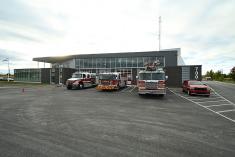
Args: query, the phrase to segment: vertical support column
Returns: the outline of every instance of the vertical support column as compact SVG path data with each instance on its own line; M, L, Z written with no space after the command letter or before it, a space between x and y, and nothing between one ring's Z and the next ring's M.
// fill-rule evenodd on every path
M161 16L159 16L159 52L161 49Z
M10 76L9 78L10 75L10 70L9 61L9 57L8 59L8 83L9 81Z

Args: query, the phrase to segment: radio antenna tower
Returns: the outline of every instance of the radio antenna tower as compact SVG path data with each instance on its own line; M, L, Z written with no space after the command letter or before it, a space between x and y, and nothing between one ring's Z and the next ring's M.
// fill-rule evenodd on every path
M161 16L159 16L159 52L161 49L161 24L162 20L161 22Z

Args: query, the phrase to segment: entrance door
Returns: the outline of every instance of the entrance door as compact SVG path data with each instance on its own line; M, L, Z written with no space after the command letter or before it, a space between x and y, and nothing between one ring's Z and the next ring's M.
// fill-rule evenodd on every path
M190 67L188 66L182 66L182 82L185 80L190 80Z

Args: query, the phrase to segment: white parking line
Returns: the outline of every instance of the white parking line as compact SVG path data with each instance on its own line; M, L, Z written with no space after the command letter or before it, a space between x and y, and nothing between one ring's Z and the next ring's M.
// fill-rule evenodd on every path
M169 90L170 91L176 95L185 99L189 101L202 107L216 114L225 118L226 119L235 123L235 120L234 120L230 118L225 116L226 115L220 114L220 113L213 110L205 106L204 106L197 102L191 100L186 97L182 96L181 94L177 94L177 93L173 91L168 88ZM233 103L230 101L229 101L229 102Z
M217 99L221 99L221 97L215 97L211 98L198 98L197 99L195 98L189 100L210 100Z
M221 111L217 111L217 113L221 113L228 112L235 111L235 109L231 109L233 110L227 110Z
M226 100L219 100L215 101L200 101L202 102L198 101L200 102L197 101L197 103L206 103L210 102L208 103L213 102L217 102L228 101Z
M234 105L235 105L234 103L222 96L213 89L211 88L212 91L217 95L221 97L229 102Z
M220 106L233 105L231 104L221 104L217 105L210 105L204 107L209 107Z
M123 92L128 91L132 86L130 86L126 87L126 88L121 91Z
M133 89L129 90L129 92L132 92L136 87L137 86L133 86Z

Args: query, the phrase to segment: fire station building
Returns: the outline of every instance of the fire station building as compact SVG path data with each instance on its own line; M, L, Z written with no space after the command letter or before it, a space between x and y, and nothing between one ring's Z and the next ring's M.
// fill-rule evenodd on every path
M160 65L165 71L168 77L167 84L169 86L181 86L183 80L201 80L201 65L185 65L181 55L180 49L169 49L171 50L156 51L136 52L114 53L90 54L82 54L59 57L45 57L33 58L33 62L34 61L46 63L51 63L51 68L24 69L14 69L15 81L32 82L46 83L53 84L58 84L60 83L65 84L66 80L72 76L75 71L86 72L90 72L98 74L104 72L119 72L128 78L128 84L136 84L136 77L140 70L144 69L144 65L148 63L152 63L155 61L159 61Z

